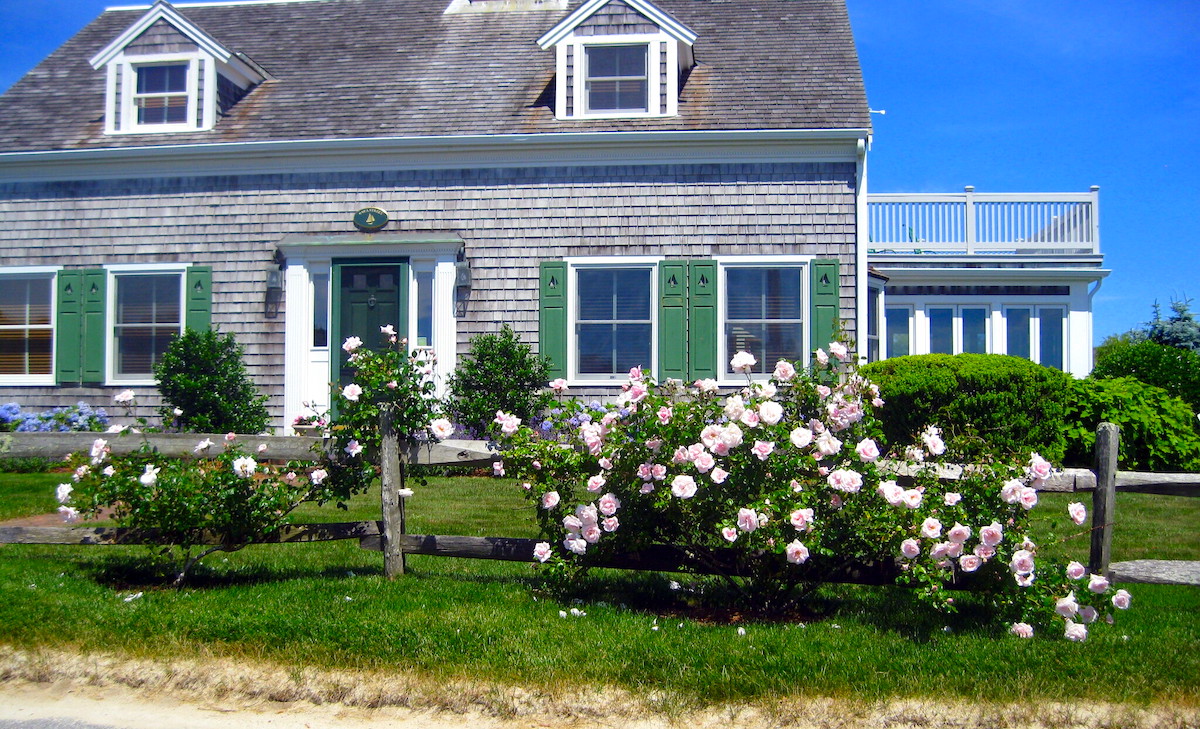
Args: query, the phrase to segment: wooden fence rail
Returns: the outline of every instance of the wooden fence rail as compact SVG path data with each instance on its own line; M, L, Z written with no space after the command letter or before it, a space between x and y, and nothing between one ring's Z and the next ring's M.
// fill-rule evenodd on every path
M405 554L521 561L531 561L535 539L441 535L413 535L405 533L404 501L399 495L408 465L487 465L500 457L485 441L446 440L439 443L405 443L399 440L389 422L383 422L381 517L379 521L291 525L255 543L298 543L358 538L361 547L383 552L385 574L391 579L405 572ZM1120 472L1115 469L1120 433L1115 425L1102 422L1096 436L1096 469L1063 469L1040 488L1044 492L1092 492L1092 523L1089 565L1092 572L1109 575L1115 581L1200 585L1200 562L1145 560L1110 563L1116 491L1200 497L1200 474ZM106 527L9 527L0 527L0 543L119 545L158 542L155 532ZM639 552L614 556L595 566L675 572L685 567L701 572L734 569L728 557L717 551L699 555L671 545L658 545ZM93 433L0 433L0 457L60 457L67 452L89 449L98 435ZM144 438L163 456L194 457L195 444L207 437L219 444L223 435L187 434L155 434L146 436L106 437L114 454L128 453L141 447ZM828 565L814 559L810 570L820 570L827 581L866 584L891 584L899 572L897 564ZM245 443L266 443L268 457L283 460L311 460L319 458L321 439L305 437L239 436ZM941 470L941 478L957 478L955 467ZM203 543L221 545L221 535L208 535Z

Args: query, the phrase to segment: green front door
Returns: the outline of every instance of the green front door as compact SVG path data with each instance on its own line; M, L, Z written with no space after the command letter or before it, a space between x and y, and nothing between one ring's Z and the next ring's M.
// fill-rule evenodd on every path
M380 327L392 325L400 338L405 337L408 319L408 289L409 267L407 261L359 263L334 263L333 278L335 282L333 320L335 328L333 342L338 356L332 358L334 381L344 386L352 380L353 370L347 366L348 353L341 347L348 337L357 337L362 340L364 347L375 349L388 345Z

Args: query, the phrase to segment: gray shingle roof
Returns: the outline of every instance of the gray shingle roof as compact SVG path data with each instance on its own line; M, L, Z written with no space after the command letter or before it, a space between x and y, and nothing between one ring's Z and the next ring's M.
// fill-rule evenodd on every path
M0 97L0 151L16 151L327 138L648 130L820 129L869 128L870 121L856 52L843 0L657 0L656 5L699 34L694 49L697 64L682 90L678 117L630 120L558 121L551 110L554 52L540 50L534 41L568 15L568 9L443 15L448 0L317 0L309 2L182 7L179 12L232 50L246 54L274 76L242 100L211 131L179 134L104 135L104 70L92 70L87 60L143 15L146 10L107 10Z

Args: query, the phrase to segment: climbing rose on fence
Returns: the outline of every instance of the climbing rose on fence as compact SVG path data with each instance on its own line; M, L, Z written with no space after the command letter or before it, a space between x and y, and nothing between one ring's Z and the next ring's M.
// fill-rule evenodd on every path
M1039 557L1037 543L1028 533L1028 510L1037 503L1036 486L1052 476L1054 467L1035 453L1023 464L985 462L961 469L958 480L940 480L938 467L953 462L936 425L927 426L914 444L897 444L889 453L880 438L878 389L855 372L853 354L836 342L806 371L784 360L775 365L769 380L752 378L758 360L749 353L736 353L729 367L745 374L745 386L723 395L713 380L656 382L637 367L615 402L606 404L561 398L538 429L529 428L502 411L497 413L508 449L496 473L518 477L536 510L546 540L535 557L568 581L601 558L655 544L674 545L727 575L744 575L740 585L766 608L784 608L850 563L892 565L899 582L914 587L916 596L941 610L956 609L945 586L956 581L988 594L1005 628L1024 638L1037 626L1066 630L1060 601L1095 610L1129 604L1095 580L1084 591L1066 575L1066 568ZM1082 622L1069 636L1087 635ZM599 512L613 521L601 525Z

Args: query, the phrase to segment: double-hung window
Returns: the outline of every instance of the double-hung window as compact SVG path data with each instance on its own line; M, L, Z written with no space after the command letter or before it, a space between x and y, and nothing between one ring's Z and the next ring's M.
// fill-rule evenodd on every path
M153 378L153 369L165 352L172 338L183 331L183 271L175 272L122 272L113 274L112 345L112 376L114 380L147 380Z
M804 338L803 266L782 266L762 267L737 265L725 267L724 308L724 374L734 376L727 363L734 353L744 351L753 354L757 361L756 374L769 374L780 358L802 363L805 355Z
M990 315L988 307L964 306L928 306L925 311L928 324L929 351L936 354L987 353L989 340L988 324Z
M53 368L53 293L54 273L50 271L38 272L0 273L0 382L11 384L42 384L52 382Z
M575 271L576 310L574 343L575 349L576 376L586 379L613 379L626 374L634 366L653 366L654 318L653 266L578 267Z
M136 90L133 96L137 125L186 124L189 117L190 100L188 79L189 63L170 63L141 65L133 67L136 77Z
M1065 365L1064 345L1065 325L1065 311L1062 307L1008 306L1004 311L1006 334L1006 350L1007 354L1032 360L1046 366L1063 370Z
M647 44L629 45L598 45L584 47L587 68L586 95L587 111L592 112L646 112L648 106Z

